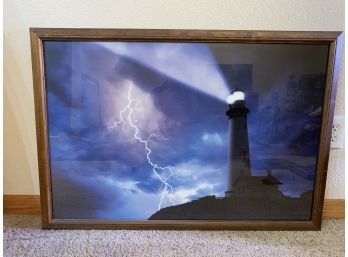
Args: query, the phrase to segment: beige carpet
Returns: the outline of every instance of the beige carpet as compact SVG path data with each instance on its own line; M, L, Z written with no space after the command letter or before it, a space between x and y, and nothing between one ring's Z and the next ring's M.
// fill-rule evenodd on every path
M22 257L29 256L33 257L38 256L60 257L67 256L142 256L209 256L279 256L284 257L299 256L303 257L308 256L322 257L337 256L344 256L344 220L324 220L322 232L270 232L264 231L260 232L228 231L128 231L122 230L116 231L86 231L40 230L40 217L27 215L4 215L4 256L9 257L21 256Z

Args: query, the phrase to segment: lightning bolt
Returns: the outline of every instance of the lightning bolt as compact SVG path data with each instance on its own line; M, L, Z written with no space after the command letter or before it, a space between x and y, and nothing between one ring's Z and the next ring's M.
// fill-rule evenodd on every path
M142 109L139 105L139 99L132 99L132 87L133 86L129 85L127 97L128 102L126 106L120 111L119 116L120 117L118 121L114 121L113 125L107 128L111 130L122 124L122 129L128 121L129 126L135 131L133 135L134 139L143 145L146 152L146 158L148 163L152 168L153 173L158 180L162 183L163 189L161 195L160 201L158 205L158 209L160 210L165 199L167 194L169 200L171 204L174 204L173 199L173 186L169 184L168 180L175 175L171 166L161 166L152 160L151 155L152 151L149 145L152 138L159 137L155 133L151 133L147 139L143 139L140 135L139 129L132 119L132 116L136 110L140 110ZM166 171L170 174L166 177L160 174Z

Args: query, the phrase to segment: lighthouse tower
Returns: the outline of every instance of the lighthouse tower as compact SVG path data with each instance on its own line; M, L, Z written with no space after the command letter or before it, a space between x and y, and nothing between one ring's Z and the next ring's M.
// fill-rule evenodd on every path
M243 92L239 90L236 90L228 96L226 100L229 105L228 109L226 113L229 118L229 148L228 169L228 173L227 190L225 193L225 197L230 197L235 193L236 189L234 183L238 177L243 176L251 176L250 166L249 151L249 145L247 125L247 115L250 110L246 107L245 96Z

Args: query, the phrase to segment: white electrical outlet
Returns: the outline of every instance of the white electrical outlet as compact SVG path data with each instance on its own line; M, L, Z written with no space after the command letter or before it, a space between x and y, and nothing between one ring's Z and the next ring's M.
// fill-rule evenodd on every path
M344 116L334 116L332 131L331 142L331 148L344 148Z

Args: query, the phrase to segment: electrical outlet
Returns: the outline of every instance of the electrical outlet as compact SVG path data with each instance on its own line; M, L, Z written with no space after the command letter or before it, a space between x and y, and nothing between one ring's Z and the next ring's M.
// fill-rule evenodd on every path
M331 148L344 148L344 116L334 116L332 131L331 140Z

